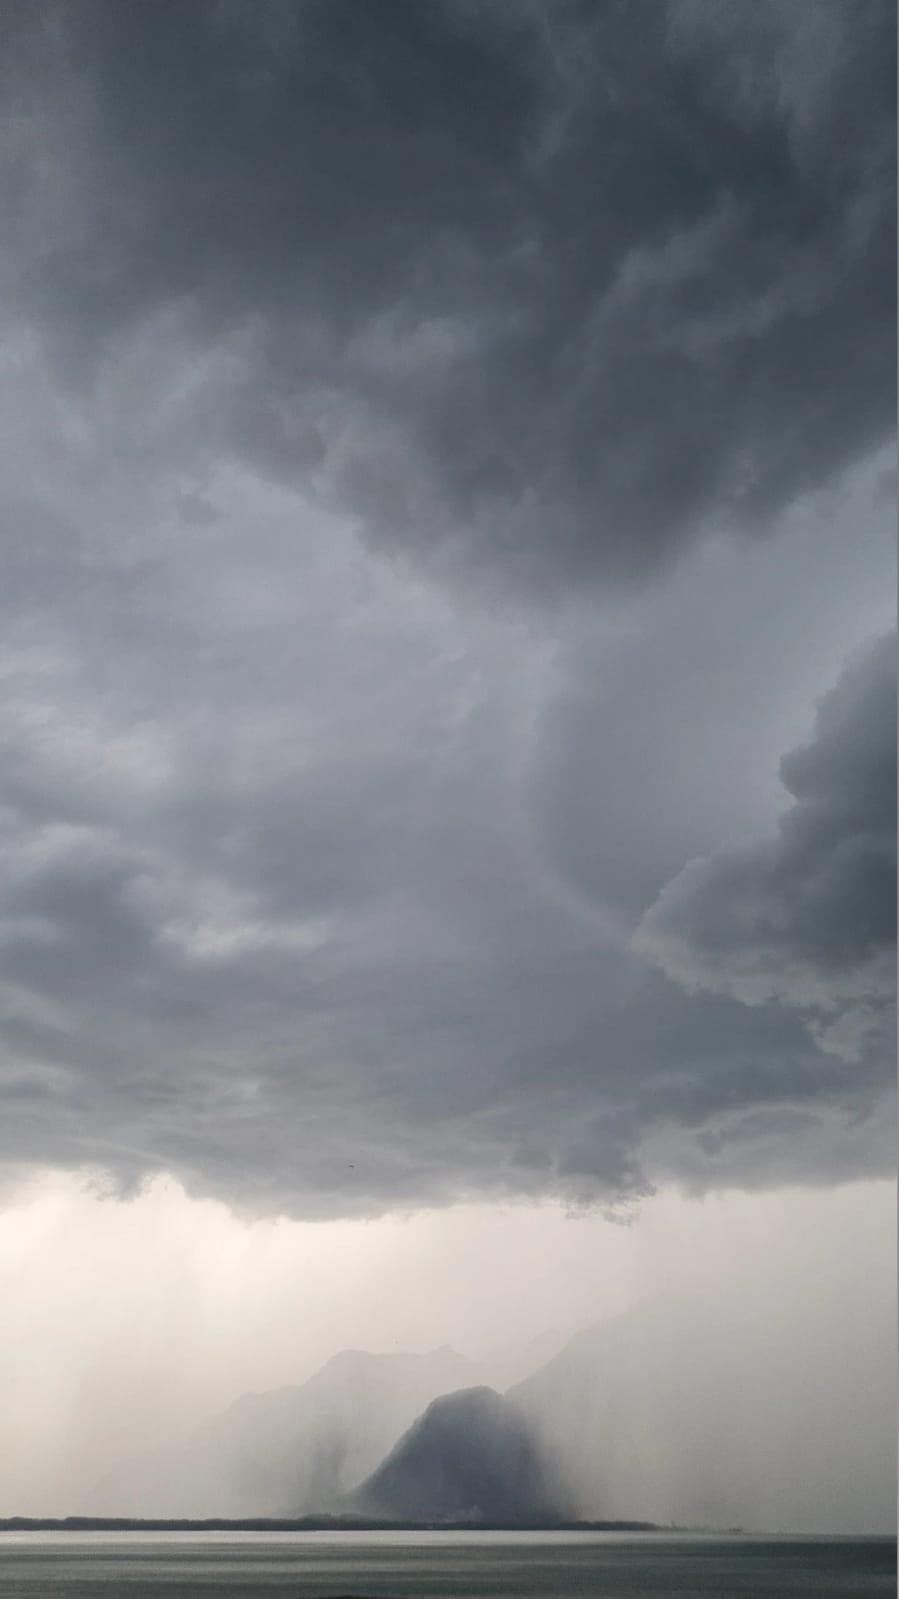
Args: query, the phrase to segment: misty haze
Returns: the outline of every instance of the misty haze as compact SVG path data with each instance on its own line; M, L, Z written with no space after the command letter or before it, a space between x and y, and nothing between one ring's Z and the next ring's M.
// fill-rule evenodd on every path
M0 8L0 271L0 1599L289 1591L315 1599L456 1595L839 1599L894 1591L896 1509L896 417L896 13L888 0L6 0Z

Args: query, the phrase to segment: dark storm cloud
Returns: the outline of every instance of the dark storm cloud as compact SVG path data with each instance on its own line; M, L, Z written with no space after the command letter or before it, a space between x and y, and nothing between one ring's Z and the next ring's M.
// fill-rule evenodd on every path
M641 922L635 945L685 986L715 989L755 1005L775 998L812 1014L830 1048L854 1055L860 1046L859 1033L877 1024L895 992L896 890L896 637L887 635L850 667L820 706L812 742L783 757L780 776L793 801L774 840L692 862L668 886Z
M467 616L359 554L344 529L308 516L298 532L296 503L239 479L217 483L218 518L175 538L145 531L138 564L101 560L103 527L79 539L61 515L45 517L34 563L26 560L5 632L2 743L5 803L0 818L3 1147L7 1159L103 1166L126 1188L162 1166L197 1190L307 1215L360 1212L480 1194L552 1194L616 1204L672 1177L695 1186L838 1179L888 1166L880 1115L891 1072L880 1041L865 1033L855 1062L822 1050L798 1017L774 1003L748 1008L730 995L689 996L632 957L626 900L606 910L599 870L592 902L576 901L547 853L545 813L534 803L551 760L555 794L589 786L604 853L636 859L648 825L639 805L629 833L613 755L624 743L609 725L605 763L584 771L577 727L557 729L560 680L585 700L584 650L561 658L556 633L532 621ZM610 680L636 743L657 738L658 711L629 672L627 650ZM690 791L668 823L659 859L691 847ZM672 694L668 710L686 726L689 708ZM791 577L798 595L815 569L807 563ZM44 584L45 565L68 583Z
M769 829L777 757L796 740L811 698L859 639L884 626L881 456L864 454L890 425L891 20L885 6L525 3L84 4L9 4L0 18L7 125L3 262L8 317L0 371L0 1090L0 1155L11 1160L104 1166L125 1186L166 1167L196 1189L305 1214L360 1212L476 1194L548 1193L618 1202L671 1178L702 1186L837 1179L890 1166L878 1113L891 1082L880 1003L802 899L768 908L785 941L821 940L810 971L829 996L815 1033L796 994L771 978L755 1004L728 976L689 994L633 951L634 925L692 856L712 857L715 888L735 870L714 852ZM870 663L825 706L815 743L783 769L797 806L771 856L830 912L864 917L849 889L882 835L863 813L880 771ZM566 591L565 604L492 609L381 556L402 547L475 585ZM704 529L776 527L777 540L692 539ZM605 579L657 574L677 555L665 583L612 585ZM669 888L641 929L644 944L673 900ZM690 963L708 957L691 921Z
M70 381L83 385L134 328L168 313L196 355L239 337L239 357L202 419L208 441L244 455L260 472L309 487L354 512L375 539L530 588L645 572L662 564L709 522L758 530L798 491L820 485L893 426L894 11L885 0L722 6L690 0L533 4L230 0L148 6L136 0L8 6L9 197L19 222L8 265L31 315L47 330Z

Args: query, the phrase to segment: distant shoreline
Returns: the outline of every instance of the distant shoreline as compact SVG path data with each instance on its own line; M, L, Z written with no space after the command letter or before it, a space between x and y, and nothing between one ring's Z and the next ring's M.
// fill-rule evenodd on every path
M366 1532L379 1531L512 1531L655 1532L688 1530L663 1526L645 1521L406 1521L382 1520L358 1517L312 1516L297 1518L150 1518L71 1516L62 1518L20 1517L0 1518L0 1533L21 1531L74 1532L84 1531L115 1532L129 1531L264 1532L278 1533L300 1531Z

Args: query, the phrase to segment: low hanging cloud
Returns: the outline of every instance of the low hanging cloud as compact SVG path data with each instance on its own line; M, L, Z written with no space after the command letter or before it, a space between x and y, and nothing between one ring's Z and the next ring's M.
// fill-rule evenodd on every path
M806 1015L826 1048L856 1059L867 1032L882 1027L895 992L896 894L896 640L889 634L851 665L820 705L812 741L783 758L780 775L794 802L771 841L693 861L665 888L638 928L633 947L684 987L727 994L751 1006L775 1000Z
M648 814L620 803L619 785L642 780L641 747L655 744L659 713L611 643L591 689L582 651L561 652L558 622L466 612L361 551L347 529L306 508L298 538L296 501L237 474L216 482L216 520L158 529L135 494L128 522L96 498L97 520L81 537L65 516L78 506L78 474L48 457L44 488L59 496L55 517L10 512L5 549L16 599L7 607L3 657L0 966L0 1160L101 1169L126 1191L154 1171L171 1170L191 1189L250 1207L302 1215L364 1214L476 1196L558 1195L572 1202L627 1203L669 1179L696 1187L834 1180L885 1169L892 1158L881 1109L892 1082L889 1058L870 1035L854 1063L820 1048L797 1013L775 1002L749 1007L729 993L684 994L630 950L631 902L602 903L603 860L644 850ZM590 893L578 899L554 865L544 794L548 763L559 815L570 816L569 793L592 797L593 829L603 840ZM680 690L667 701L685 734L658 752L658 783L677 770L688 740L696 770L715 769L715 733ZM581 726L563 711L572 694L599 693L600 682L616 703L595 762L584 768ZM697 824L689 794L673 784L662 858L688 854ZM806 542L778 571L797 597L834 585ZM704 580L726 627L746 592L713 567ZM680 660L681 641L639 608L632 618L653 635L660 662ZM733 815L727 784L703 821L706 838ZM778 635L754 655L776 691ZM104 557L106 514L128 559ZM25 447L7 462L7 479L32 474ZM630 770L615 759L627 745L639 755ZM716 630L702 647L715 660Z
M685 861L768 827L774 759L833 664L886 621L881 440L893 424L893 18L886 4L633 4L213 0L150 8L140 0L36 0L4 9L0 87L8 114L1 272L10 313L0 375L0 848L0 1161L103 1168L125 1189L164 1168L193 1190L299 1215L361 1214L482 1195L549 1194L616 1205L671 1179L697 1187L835 1180L892 1167L881 1111L894 1077L877 1029L859 1026L858 970L823 942L806 971L835 998L816 1034L772 976L758 995L719 978L688 994L631 947L635 923ZM831 770L806 758L786 770L800 817L818 818ZM745 739L754 781L734 784L733 702L752 673L756 726ZM825 901L829 836L810 821L787 854L820 861ZM800 640L795 615L818 607Z
M588 580L641 576L661 568L709 525L759 532L798 492L822 486L893 428L894 23L889 0L760 1L746 8L673 0L599 6L564 0L508 5L456 0L366 6L351 0L199 0L188 6L149 7L137 0L40 1L6 9L5 97L10 109L6 202L18 225L5 241L5 278L77 393L141 329L175 342L196 371L218 351L219 383L199 401L193 472L223 449L354 514L377 545L402 548L430 566L545 594Z

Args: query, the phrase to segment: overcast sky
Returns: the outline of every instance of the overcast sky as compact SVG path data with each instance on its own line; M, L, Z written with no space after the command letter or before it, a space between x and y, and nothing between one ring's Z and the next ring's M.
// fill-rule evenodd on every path
M26 1238L44 1203L68 1206L83 1251L101 1224L82 1183L88 1172L126 1209L144 1182L168 1173L172 1238L218 1203L238 1239L257 1218L366 1226L352 1260L373 1262L402 1212L428 1212L432 1270L448 1205L477 1242L488 1205L628 1214L728 1190L801 1202L889 1176L894 1159L892 1011L895 931L894 191L895 18L886 0L602 0L192 0L9 0L0 21L4 113L0 474L0 1094L4 1194ZM49 1301L18 1278L25 1325L43 1325ZM298 1370L324 1342L307 1328ZM562 1298L569 1327L592 1309Z

